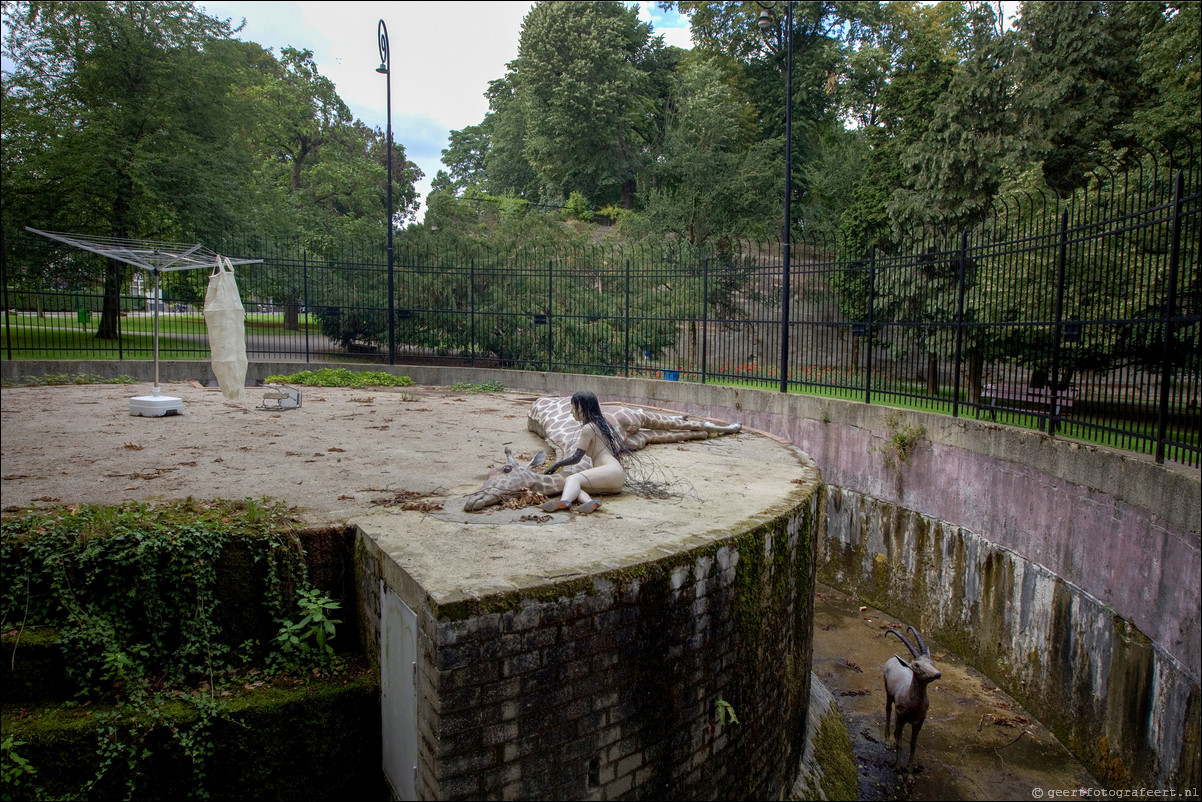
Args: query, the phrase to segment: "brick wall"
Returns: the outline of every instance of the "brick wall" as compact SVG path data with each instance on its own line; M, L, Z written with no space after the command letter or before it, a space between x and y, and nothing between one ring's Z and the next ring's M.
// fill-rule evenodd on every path
M797 506L768 522L694 550L572 582L437 608L431 603L418 604L419 797L426 799L598 799L778 797L790 787L801 752L809 690L814 526L819 495L813 491ZM739 723L719 722L718 701L729 703Z

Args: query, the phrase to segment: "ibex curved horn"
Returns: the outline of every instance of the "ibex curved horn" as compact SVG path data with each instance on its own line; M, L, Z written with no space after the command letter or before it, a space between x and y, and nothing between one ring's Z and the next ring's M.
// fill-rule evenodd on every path
M926 646L919 632L911 625L907 628L914 636L922 654L929 656L930 654L929 648Z
M886 636L889 634L893 634L905 644L913 657L916 658L920 657L921 655L904 635L895 630L891 629L887 631ZM913 631L913 627L909 628Z

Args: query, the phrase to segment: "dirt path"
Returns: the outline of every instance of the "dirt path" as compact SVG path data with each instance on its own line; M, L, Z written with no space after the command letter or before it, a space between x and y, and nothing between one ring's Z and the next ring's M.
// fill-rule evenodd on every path
M892 753L886 751L883 732L885 699L880 667L895 653L907 657L905 646L894 637L884 638L890 627L904 632L906 625L836 590L820 585L816 591L813 670L835 697L847 721L859 774L859 792L861 800L1031 800L1040 798L1034 789L1057 789L1100 788L1099 784L1035 718L955 655L926 639L943 677L929 686L930 709L919 739L913 779L894 771ZM903 767L908 756L909 727L905 729L901 754Z

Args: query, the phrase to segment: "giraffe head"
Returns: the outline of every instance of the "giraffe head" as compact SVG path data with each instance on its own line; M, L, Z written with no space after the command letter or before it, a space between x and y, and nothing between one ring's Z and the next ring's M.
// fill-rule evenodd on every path
M474 512L502 502L505 497L519 493L528 488L536 489L540 492L558 492L562 490L563 478L558 476L549 476L535 472L535 468L543 463L546 457L546 451L539 451L529 463L524 465L514 459L511 449L505 448L506 462L491 469L487 478L481 488L465 498L464 511ZM553 488L558 480L558 490Z

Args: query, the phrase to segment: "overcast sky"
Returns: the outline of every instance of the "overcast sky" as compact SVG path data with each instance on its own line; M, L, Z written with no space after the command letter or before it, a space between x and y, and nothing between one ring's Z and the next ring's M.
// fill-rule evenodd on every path
M374 71L381 62L376 38L378 21L382 18L387 26L392 67L392 122L394 138L425 174L417 189L423 204L434 174L441 168L441 151L448 145L448 132L481 122L488 108L484 95L489 82L503 76L508 62L516 58L522 22L533 3L500 1L447 3L409 2L248 2L200 0L197 4L213 16L247 24L238 37L272 49L277 57L284 46L312 50L319 71L334 82L338 92L354 116L370 126L384 129L386 120L386 78ZM640 4L640 18L651 21L666 43L688 48L691 44L685 18L657 10L653 1Z

